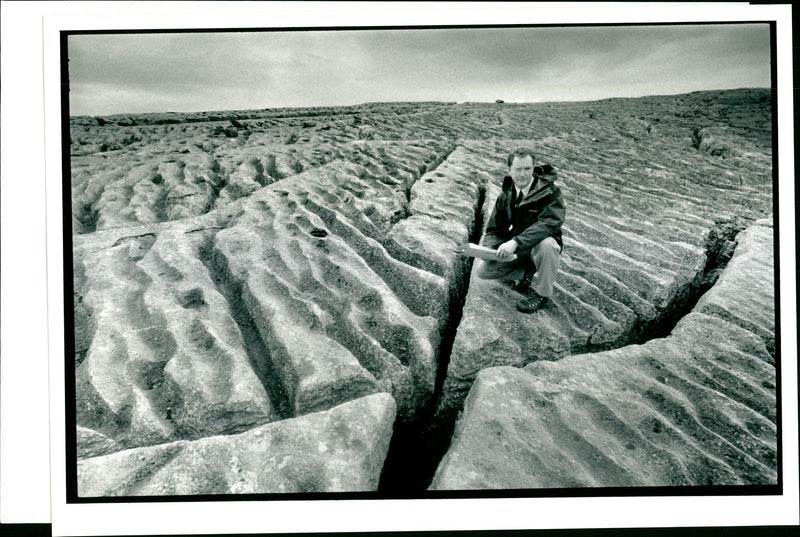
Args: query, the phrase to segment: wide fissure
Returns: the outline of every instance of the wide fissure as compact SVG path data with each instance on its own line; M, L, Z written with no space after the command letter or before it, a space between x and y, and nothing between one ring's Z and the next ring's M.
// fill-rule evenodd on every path
M379 492L395 497L411 497L428 488L441 458L449 446L455 420L443 422L439 420L434 421L435 410L441 397L456 333L461 321L468 291L473 262L473 258L461 258L461 269L451 288L449 318L442 335L439 351L437 374L431 403L414 423L396 423L379 486ZM486 190L482 185L479 189L472 231L469 238L470 242L478 242L482 233L483 209Z
M431 402L418 419L411 423L396 423L380 482L379 492L402 497L415 494L428 488L441 458L449 447L454 421L446 422L433 418L441 396L449 362L458 327L461 320L469 284L469 277L472 267L472 259L465 260L463 275L452 292L449 320L443 332L439 353L439 360L434 390Z
M663 338L669 335L681 319L693 310L699 300L707 291L711 289L731 258L737 239L737 235L747 226L740 222L727 222L722 224L718 223L716 227L712 229L706 242L706 263L702 272L698 273L692 282L679 291L657 320L642 324L635 330L630 344L642 344L652 339Z

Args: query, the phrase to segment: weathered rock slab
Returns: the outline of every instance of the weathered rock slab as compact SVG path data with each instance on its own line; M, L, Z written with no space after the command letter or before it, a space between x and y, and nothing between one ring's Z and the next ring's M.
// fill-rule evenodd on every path
M757 485L777 483L777 427L774 360L768 347L772 332L749 320L771 319L775 312L771 293L757 300L758 287L773 288L772 236L770 227L756 224L742 234L734 257L717 283L667 337L604 352L572 355L555 362L537 361L522 368L494 367L480 370L466 400L451 447L440 464L431 489L533 488L728 485ZM744 292L742 286L756 278L759 282Z
M777 482L774 368L767 363L769 356L761 340L733 324L701 314L692 314L679 324L674 334L668 338L591 355L575 355L556 362L538 362L522 368L496 367L480 371L467 399L449 451L440 464L431 487L435 490L482 489L773 484Z
M391 396L380 393L351 401L327 410L262 426L237 435L208 437L194 441L184 441L132 449L108 455L86 459L78 462L78 493L80 497L191 495L214 494L344 492L376 490L392 432L396 406Z
M96 240L88 239L76 253L74 264L76 276L76 325L84 335L75 343L83 356L76 368L77 424L107 435L122 448L194 437L200 434L221 434L239 431L277 418L272 403L247 354L240 332L199 253L204 238L201 233L185 234L178 230L140 230L138 234L113 240L98 236Z
M772 355L775 351L775 310L774 247L772 221L765 219L742 232L737 237L737 245L733 256L729 262L726 269L709 292L705 293L694 310L720 317L751 331L762 337Z

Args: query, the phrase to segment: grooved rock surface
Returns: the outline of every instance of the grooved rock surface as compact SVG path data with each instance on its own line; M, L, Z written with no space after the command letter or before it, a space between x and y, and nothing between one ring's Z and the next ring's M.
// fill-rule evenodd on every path
M703 273L709 247L725 259L744 223L771 216L771 119L769 90L738 90L580 103L499 104L465 103L375 103L346 107L71 118L71 148L77 440L83 483L103 482L102 467L88 464L97 458L226 435L238 435L385 393L394 399L398 429L421 430L437 407L444 418L455 414L478 371L491 365L524 363L616 347L642 338L712 277ZM506 170L507 151L526 144L558 171L568 210L564 253L552 309L524 319L514 310L514 294L496 283L469 280L472 261L455 253L467 241L477 242Z
M76 341L79 362L76 371L77 417L79 425L101 432L115 441L117 448L161 442L211 433L216 434L231 432L274 420L276 416L270 398L249 361L240 332L210 274L199 258L202 233L185 234L168 230L160 233L150 232L75 245L76 325L84 336Z
M773 356L775 352L775 315L774 248L772 220L763 220L756 223L737 236L738 243L733 256L713 288L700 299L694 310L723 318L760 336Z
M424 170L448 160L450 147L431 142L399 144L389 148L365 143L353 144L354 162L338 160L301 173L298 181L278 181L202 215L166 222L102 230L74 237L77 425L81 428L78 451L80 459L142 446L241 432L268 423L322 410L380 391L390 393L396 402L398 420L411 421L432 403L441 334L448 322L454 270L427 271L433 264L413 244L405 245L391 231L407 215L413 180ZM479 177L458 186L476 197L448 222L457 230L450 240L464 242L478 203ZM447 267L463 261L451 249L443 259ZM456 171L462 159L480 158L461 151L452 157ZM424 161L420 169L404 171L404 162ZM423 218L427 209L412 209ZM88 483L93 466L85 469Z
M433 388L440 326L447 314L447 283L438 276L393 259L380 243L360 231L358 226L378 236L377 226L387 226L376 210L372 220L357 206L374 203L352 193L361 185L366 189L368 183L356 175L369 173L356 165L335 163L308 173L303 184L271 185L228 207L198 217L145 228L110 230L77 237L74 243L76 318L78 329L78 423L110 435L124 447L211 433L227 432L328 407L381 389L395 395L403 418L411 416L427 403ZM215 414L223 416L216 429Z
M777 439L774 361L757 329L750 331L735 321L742 317L768 318L774 311L773 301L729 301L717 311L708 311L715 296L729 296L724 284L757 277L765 287L774 284L771 258L772 240L770 227L755 225L744 232L734 257L716 286L704 296L693 312L682 319L668 337L600 353L572 355L557 362L535 362L520 369L503 366L480 371L467 399L450 448L437 470L431 489L533 488L777 484Z
M257 427L237 435L213 436L193 441L182 441L133 449L78 462L78 490L81 497L114 496L148 496L247 493L285 493L366 491L375 490L389 443L395 411L394 400L388 394L376 394L351 401L324 411Z

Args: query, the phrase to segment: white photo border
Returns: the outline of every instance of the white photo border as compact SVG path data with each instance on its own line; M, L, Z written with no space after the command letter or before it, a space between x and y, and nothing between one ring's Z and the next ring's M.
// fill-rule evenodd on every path
M78 2L59 5L58 14L43 15L47 265L50 386L51 503L53 535L216 534L251 533L550 529L557 528L618 528L788 525L798 524L797 377L796 330L794 220L791 6L752 6L740 4L581 4L415 3L263 3L175 2L153 3L127 2ZM776 21L778 74L780 221L781 311L783 496L572 498L500 498L484 499L260 501L67 504L66 496L63 279L60 90L60 31L84 30L172 29L284 27L474 25L683 22Z

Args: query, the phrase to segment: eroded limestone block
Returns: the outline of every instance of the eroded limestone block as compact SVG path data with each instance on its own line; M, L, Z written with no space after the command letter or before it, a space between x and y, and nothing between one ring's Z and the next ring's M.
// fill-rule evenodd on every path
M481 280L472 276L461 322L455 339L438 413L451 415L458 409L476 374L483 368L500 365L520 366L538 360L556 360L571 353L612 347L623 343L634 334L637 325L668 306L680 288L692 280L697 271L702 271L703 255L698 249L695 253L694 265L659 280L646 271L634 276L630 263L621 262L604 268L581 263L575 244L565 240L568 258L563 259L564 270L558 277L554 293L547 308L531 315L520 314L514 306L523 297L498 281ZM627 286L624 282L627 274L632 274ZM512 277L521 277L521 271Z
M420 267L443 277L450 281L461 278L466 265L466 259L462 258L455 253L458 248L468 241L468 228L462 223L457 221L435 219L425 215L413 215L393 226L389 236L405 249L416 254L413 258L408 258L410 262ZM403 257L403 252L398 255Z
M683 319L669 337L605 352L570 356L557 362L536 362L523 368L497 367L481 370L468 396L450 448L440 464L431 486L434 490L531 488L773 484L777 482L777 440L775 416L775 370L767 363L768 353L759 337L729 322L695 312Z
M734 256L717 283L667 337L604 352L572 355L555 362L538 361L523 368L493 367L474 372L477 379L469 393L450 448L439 467L431 488L442 489L774 484L777 480L776 380L773 356L774 302L772 291L772 229L761 222L742 233Z
M694 310L720 317L751 331L763 338L772 355L775 351L775 309L774 250L773 231L770 220L762 220L761 224L751 226L737 236L737 245L733 255L726 268L711 290L701 298Z
M220 267L220 271L230 282L242 282L236 288L243 304L252 319L280 376L294 413L298 415L326 408L350 399L376 391L376 380L347 349L325 335L322 326L324 313L310 300L303 300L303 294L293 297L291 283L304 271L299 267L282 272L275 263L263 263L266 258L280 259L280 254L267 252L272 244L254 229L246 226L236 226L215 235L215 263ZM309 285L317 282L309 272Z
M449 285L453 298L465 283L471 260L460 255L459 251L470 241L478 221L487 182L485 169L498 159L497 155L485 148L458 147L436 168L424 174L411 188L408 210L409 217L395 224L388 235L390 239L398 244L400 251L394 250L395 255L418 267L442 276Z
M244 345L241 333L199 253L204 240L202 233L185 234L179 230L154 230L130 236L123 235L110 244L109 234L87 237L75 251L76 291L80 304L80 316L76 316L86 353L76 366L77 424L107 435L122 447L158 443L203 434L232 432L271 421L276 417L269 395L254 370Z
M381 393L357 399L327 410L262 426L237 435L207 437L196 441L183 441L127 450L109 455L82 460L78 464L78 496L83 497L315 492L371 491L376 489L389 444L395 413L395 405L391 396Z

